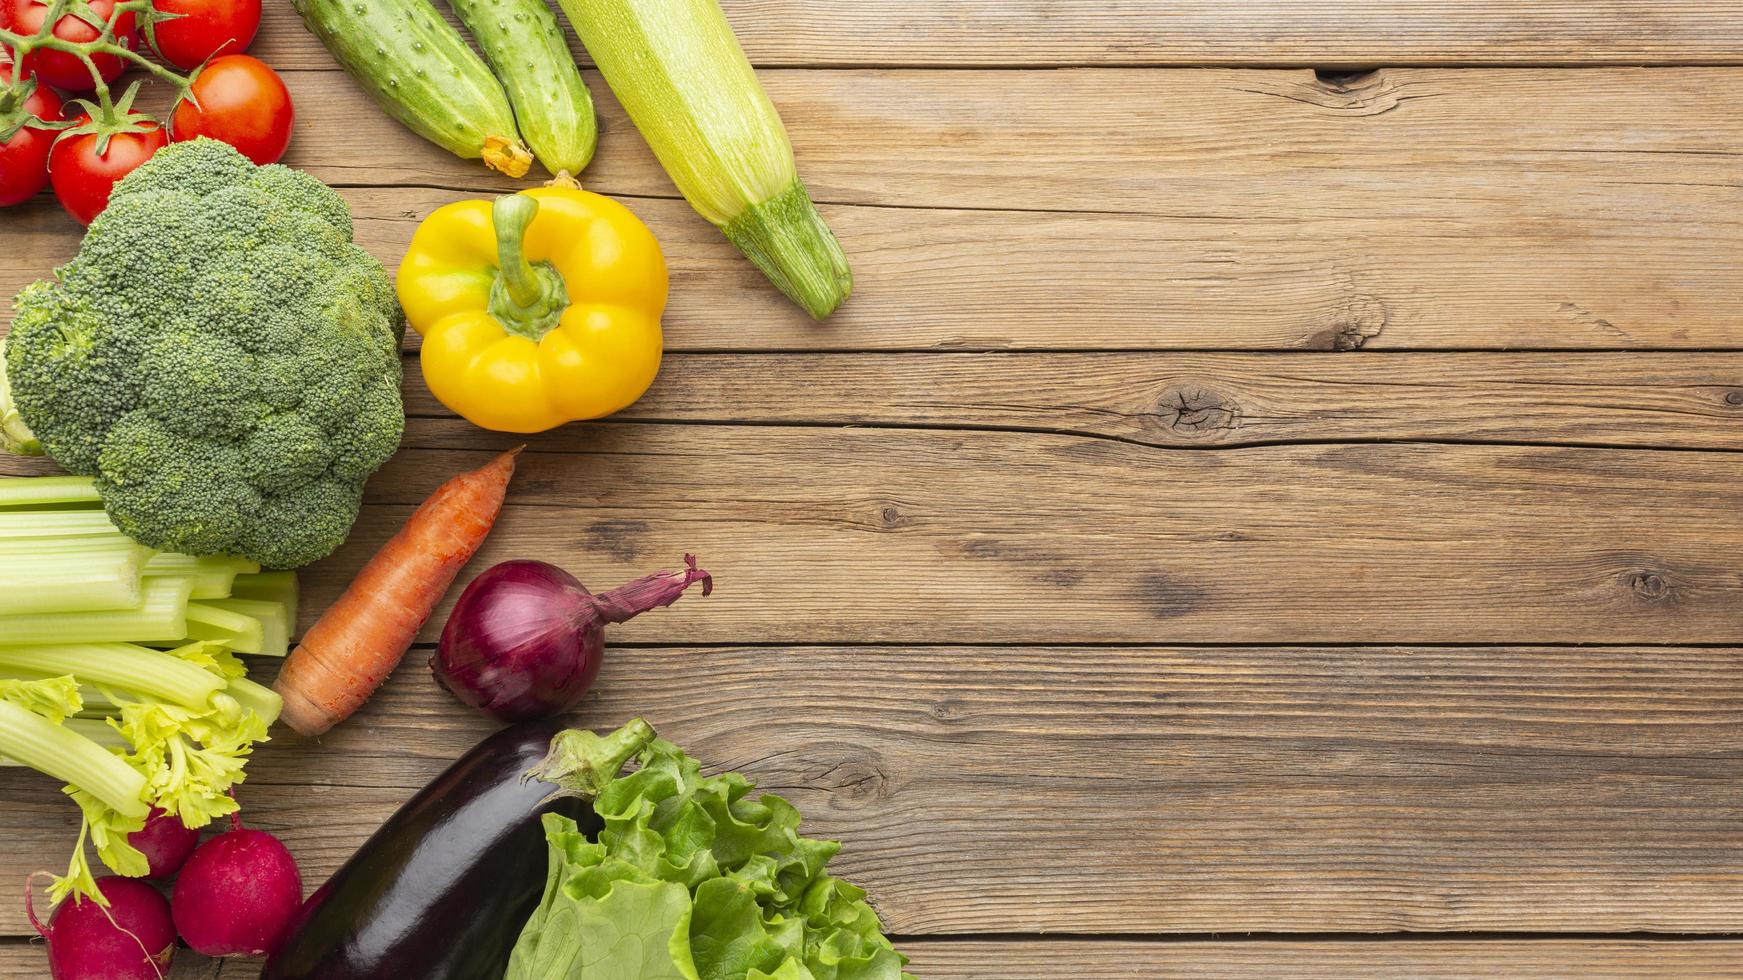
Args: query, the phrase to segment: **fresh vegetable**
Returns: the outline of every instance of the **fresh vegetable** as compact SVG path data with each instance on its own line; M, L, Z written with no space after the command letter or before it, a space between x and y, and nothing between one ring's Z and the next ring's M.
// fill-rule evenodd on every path
M260 62L227 63L217 72L196 71L219 50L239 52L251 40L260 17L260 0L0 0L0 61L21 66L19 79L0 74L0 144L16 136L19 106L33 96L38 80L90 96L77 101L82 114L76 124L61 134L45 168L28 164L34 143L26 142L11 154L16 161L0 160L0 195L25 195L41 185L33 179L47 172L67 212L87 225L101 212L115 183L168 142L168 130L157 118L132 108L141 83L136 80L117 100L108 86L131 66L171 86L179 97L181 140L204 134L232 141L260 163L278 159L290 134L290 99L281 79ZM165 60L195 74L185 75L138 52L141 30Z
M280 707L275 697L242 679L243 665L221 649L200 643L165 653L122 643L78 646L0 646L0 695L0 753L72 785L67 789L84 812L84 826L67 875L55 882L55 898L68 893L94 894L82 842L89 834L106 864L117 873L137 877L150 872L149 859L127 842L127 836L142 829L152 806L174 813L187 827L197 828L237 808L228 791L243 779L243 766L255 742L263 740ZM126 742L126 754L118 755L62 724L67 718L88 711L81 684L106 701L103 709Z
M128 844L145 856L149 869L143 877L154 880L166 879L176 874L186 862L199 844L201 832L185 825L180 818L159 808L153 807L141 830L128 834Z
M105 32L86 17L112 26L110 35L116 44L130 50L138 47L138 20L133 12L125 10L116 14L117 0L85 0L75 3L70 0L0 0L0 27L24 36L34 36L42 32L53 13L52 35L56 42L88 43L104 40ZM120 76L129 64L123 55L115 51L95 51L89 54L90 68L75 51L40 46L27 53L21 62L26 76L33 76L43 83L74 93L90 92Z
M125 573L143 597L137 609L78 612L34 612L0 617L0 756L63 781L83 814L80 840L66 874L50 891L57 900L68 894L98 895L83 848L88 838L110 869L130 877L173 873L197 839L197 828L236 809L230 790L242 780L245 761L282 709L277 694L244 678L245 667L232 655L245 633L263 650L268 629L286 630L295 601L294 584L283 575L249 575L255 564L230 558L203 559L165 554ZM100 554L110 541L138 550L100 511L94 481L84 477L0 478L0 555L16 558L22 548L52 548L20 564L48 568L57 547L75 556ZM58 600L40 595L61 587L22 579L8 584L7 599L40 611ZM194 632L220 629L231 635L225 643L179 642ZM256 598L231 601L226 589L235 587ZM204 602L189 601L196 587L213 590ZM0 559L0 576L11 573L13 563ZM150 649L144 642L170 644L170 650ZM155 573L149 566L161 558L167 567Z
M284 845L272 834L239 826L200 845L177 876L171 906L176 930L193 950L207 956L266 955L276 951L288 933L302 901L302 881L296 863Z
M522 926L537 904L546 852L538 816L553 812L588 825L589 811L579 798L552 799L555 786L526 776L544 757L561 726L551 722L530 722L502 730L486 738L394 813L306 903L297 928L262 973L262 980L376 980L387 977L449 980L500 977ZM625 760L638 743L626 739Z
M533 158L521 142L514 114L502 85L456 31L436 11L428 0L372 0L366 4L347 0L291 0L307 27L385 111L417 134L465 159L482 159L486 165L511 177L524 176Z
M398 294L410 325L424 335L421 362L426 382L439 400L476 425L500 431L528 433L616 412L639 399L656 376L662 355L660 322L669 284L664 259L653 235L629 210L607 198L572 187L549 187L487 200L460 201L440 208L420 225L398 271Z
M48 160L57 127L43 124L61 122L64 118L62 101L51 89L28 79L14 88L11 64L0 63L0 207L15 205L31 198L48 185Z
M389 281L380 264L351 242L350 215L341 197L308 175L275 165L259 168L222 142L200 139L169 146L116 186L112 202L55 280L35 283L20 293L3 363L18 415L8 430L15 445L34 439L66 469L93 476L115 526L148 547L196 555L238 555L271 567L293 568L325 556L344 540L358 512L364 480L396 450L403 425L398 346L401 324Z
M445 626L431 666L438 680L462 701L500 720L511 721L550 716L573 708L595 680L604 656L603 627L675 602L693 582L701 581L704 597L712 592L712 578L687 554L684 572L658 572L603 594L593 595L576 578L558 567L538 561L519 560L500 563L475 578L462 593Z
M479 46L511 103L520 130L535 157L555 176L578 175L592 158L597 142L597 123L591 99L568 47L564 33L546 0L448 0Z
M244 54L227 54L212 61L198 70L188 91L176 105L171 116L171 129L175 140L187 140L205 136L231 144L257 165L275 163L284 155L291 138L295 112L288 89L280 76L263 62Z
M817 211L797 174L793 152L784 126L746 58L716 0L561 0L562 6L598 68L682 194L700 214L718 227L782 292L817 319L830 315L851 293L852 275L840 246Z
M148 21L144 33L152 48L163 60L185 71L191 71L218 55L244 53L251 44L258 29L262 13L262 0L152 0L151 7L166 18Z
M112 642L171 643L187 637L186 615L193 584L190 578L169 576L146 578L142 585L142 604L136 609L75 613L41 613L0 616L0 635L9 643L103 643Z
M509 962L506 980L635 980L649 978L861 978L865 980L904 980L904 959L891 945L862 890L824 872L840 844L800 837L798 811L778 796L749 797L754 784L735 772L702 778L699 765L638 720L609 737L575 729L556 736L549 756L532 774L589 800L604 826L594 843L573 821L556 813L542 817L551 849L547 883L539 908L529 919ZM626 732L640 736L639 770L619 776L621 744Z
M457 574L483 542L498 517L519 449L504 453L482 468L455 476L436 490L363 568L340 598L318 619L286 661L274 685L284 700L284 719L302 735L319 735L355 712L394 669Z
M26 911L33 928L46 940L50 978L54 980L162 980L167 976L175 950L175 935L169 904L157 891L140 881L107 875L95 883L104 901L74 899L58 903L47 926L39 921L34 912L30 887L26 888Z
M188 576L194 581L190 598L197 600L221 599L235 594L237 579L241 576L261 572L258 563L245 559L227 556L196 557L171 553L157 553L144 564L144 576ZM294 573L283 573L292 576L294 586Z
M64 131L57 137L50 154L49 173L55 195L67 212L83 224L89 225L107 206L119 181L136 170L168 143L168 137L160 124L148 118L128 114L123 106L122 111L95 120L88 115L79 117L72 128Z

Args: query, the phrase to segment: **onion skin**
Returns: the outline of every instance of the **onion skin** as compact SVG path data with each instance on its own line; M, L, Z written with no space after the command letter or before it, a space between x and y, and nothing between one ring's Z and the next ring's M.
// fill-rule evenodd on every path
M604 657L604 627L676 601L690 584L701 581L705 597L712 591L712 576L696 567L694 556L687 555L685 571L656 573L596 596L571 574L549 563L517 559L491 567L468 584L446 624L430 667L440 683L463 702L501 721L514 722L548 717L574 708L596 679Z

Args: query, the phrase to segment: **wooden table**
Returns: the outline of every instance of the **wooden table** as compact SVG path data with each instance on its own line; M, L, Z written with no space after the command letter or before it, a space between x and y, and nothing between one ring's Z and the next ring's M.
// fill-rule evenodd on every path
M728 0L726 7L790 128L804 176L853 261L859 289L840 316L816 326L788 306L676 194L595 74L604 137L587 185L629 203L662 237L674 274L665 372L645 400L617 418L533 438L502 521L475 568L514 556L550 559L603 587L699 552L720 588L617 630L610 662L578 721L602 728L639 713L715 767L740 769L801 805L812 832L845 840L839 870L866 886L921 977L1743 977L1743 113L1743 0L1248 0ZM437 690L416 650L383 694L347 726L314 743L284 735L260 751L242 795L249 818L286 838L314 886L406 797L491 727ZM416 140L385 119L275 1L256 53L287 70L300 112L291 162L344 190L362 242L392 268L417 221L439 204L512 186ZM352 544L303 576L316 611L439 480L514 442L455 420L424 391L411 358L405 448L374 480ZM48 780L0 772L0 882L63 859L74 813ZM73 254L78 231L46 198L0 216L0 292L9 293ZM42 974L16 902L0 902L0 975ZM188 977L253 974L185 958Z

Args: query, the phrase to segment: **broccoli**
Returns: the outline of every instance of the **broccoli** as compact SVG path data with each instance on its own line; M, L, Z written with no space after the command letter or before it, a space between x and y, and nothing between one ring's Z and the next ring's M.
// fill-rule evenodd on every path
M151 548L200 555L240 555L270 567L294 568L326 556L344 540L360 508L363 482L396 450L404 427L399 344L405 325L382 265L353 243L350 212L338 194L306 174L277 165L257 167L227 144L203 138L167 146L119 183L71 262L20 292L0 374L0 447L29 452L33 433L43 451L74 473L94 476L108 513L120 529Z

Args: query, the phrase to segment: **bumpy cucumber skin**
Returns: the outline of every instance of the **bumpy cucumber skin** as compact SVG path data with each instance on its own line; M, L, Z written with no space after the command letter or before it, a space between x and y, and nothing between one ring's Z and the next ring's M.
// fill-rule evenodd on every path
M454 28L446 22L428 0L293 0L293 5L308 28L385 111L419 135L466 159L486 158L493 139L521 148L514 115L502 86Z
M552 8L543 0L448 0L476 41L508 94L521 132L536 157L552 174L578 175L593 157L597 141L597 124L593 105Z

